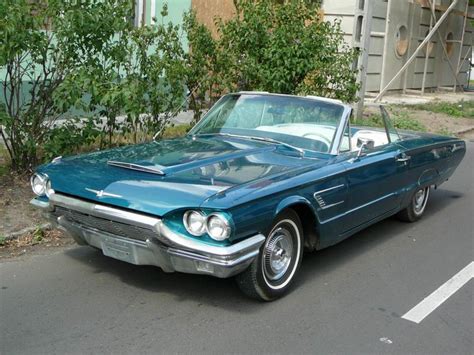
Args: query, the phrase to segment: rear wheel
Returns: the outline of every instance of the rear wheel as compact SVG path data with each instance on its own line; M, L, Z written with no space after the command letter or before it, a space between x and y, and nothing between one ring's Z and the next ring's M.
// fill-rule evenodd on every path
M250 297L262 300L269 301L279 298L288 290L296 274L301 262L303 253L303 236L301 223L297 214L292 210L287 210L279 215L275 221L267 238L261 248L258 256L246 271L236 276L236 280L241 290Z
M411 200L409 205L403 210L399 212L397 216L400 220L408 222L414 222L420 219L424 213L429 196L430 192L430 187L425 187L417 190L414 194Z

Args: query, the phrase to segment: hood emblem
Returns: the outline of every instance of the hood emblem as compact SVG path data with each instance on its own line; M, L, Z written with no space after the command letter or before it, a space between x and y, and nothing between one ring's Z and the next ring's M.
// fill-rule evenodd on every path
M102 190L95 190L88 188L86 188L84 189L95 194L98 198L105 197L112 197L121 198L122 196L105 192Z

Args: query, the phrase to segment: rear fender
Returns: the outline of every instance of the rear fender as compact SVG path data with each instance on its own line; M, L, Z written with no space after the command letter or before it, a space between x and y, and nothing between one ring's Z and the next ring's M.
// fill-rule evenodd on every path
M408 206L415 191L421 188L427 187L432 185L436 185L439 183L440 175L438 170L434 168L430 168L423 171L416 182L412 185L410 185L401 204L402 208Z

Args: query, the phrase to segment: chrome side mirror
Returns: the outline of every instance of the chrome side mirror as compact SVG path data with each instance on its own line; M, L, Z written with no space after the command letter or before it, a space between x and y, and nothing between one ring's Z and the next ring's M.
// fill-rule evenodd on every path
M365 155L365 151L369 149L373 149L375 145L375 143L373 140L366 138L358 138L357 145L358 149L359 148L356 159L359 159L360 157Z

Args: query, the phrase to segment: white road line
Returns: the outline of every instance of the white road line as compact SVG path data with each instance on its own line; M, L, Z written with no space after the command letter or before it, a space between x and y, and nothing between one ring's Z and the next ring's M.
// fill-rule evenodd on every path
M401 317L415 323L419 323L458 290L472 278L474 277L474 261L469 264L427 297Z

